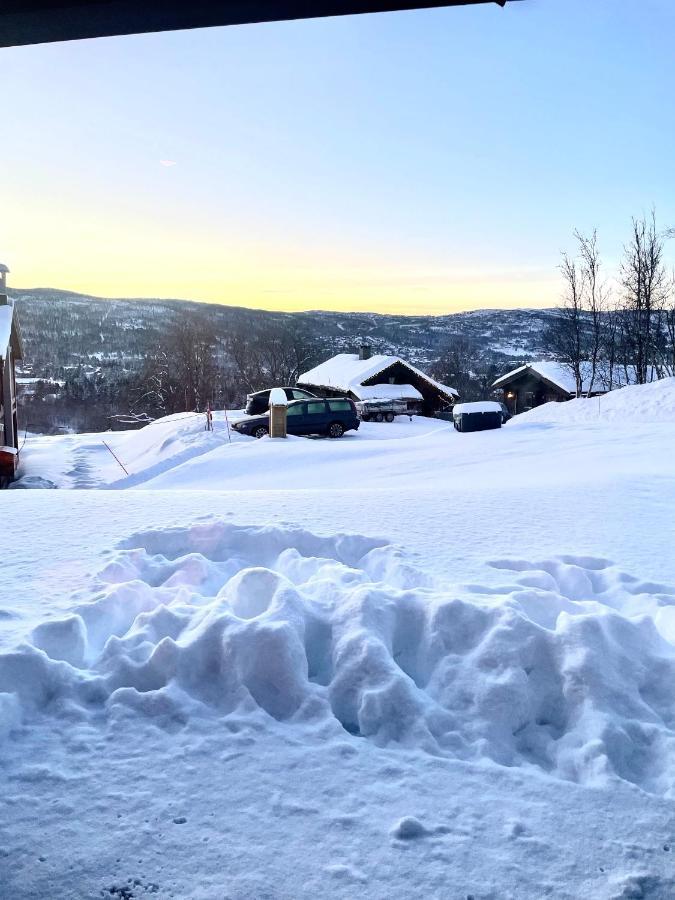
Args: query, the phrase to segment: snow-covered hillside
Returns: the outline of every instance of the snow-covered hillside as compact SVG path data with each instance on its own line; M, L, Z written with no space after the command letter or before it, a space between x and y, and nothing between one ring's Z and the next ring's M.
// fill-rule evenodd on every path
M222 414L209 434L201 418L175 417L129 433L29 439L22 455L24 477L80 490L14 490L1 496L10 530L0 608L0 793L8 811L1 825L0 882L11 897L346 898L663 898L675 896L675 700L675 464L675 379L657 385L624 389L599 401L577 401L540 408L491 433L458 434L444 422L421 419L366 424L341 440L256 440L230 435Z

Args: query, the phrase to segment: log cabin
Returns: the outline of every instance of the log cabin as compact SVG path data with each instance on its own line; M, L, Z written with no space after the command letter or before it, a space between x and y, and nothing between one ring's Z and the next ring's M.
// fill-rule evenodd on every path
M409 413L433 416L439 411L451 408L458 398L458 393L454 388L441 384L408 362L399 357L372 353L370 345L362 344L358 354L337 354L313 369L299 376L297 385L319 396L345 396L355 401L378 400L391 400L405 402Z
M504 402L512 416L549 402L567 401L577 396L576 382L570 367L555 361L540 361L528 363L509 372L494 381L492 385L493 390L502 392ZM617 388L636 383L637 379L634 366L615 366L610 369L604 361L599 363L593 376L591 363L582 361L580 370L581 378L581 396L598 396ZM650 371L650 376L656 378L656 373Z

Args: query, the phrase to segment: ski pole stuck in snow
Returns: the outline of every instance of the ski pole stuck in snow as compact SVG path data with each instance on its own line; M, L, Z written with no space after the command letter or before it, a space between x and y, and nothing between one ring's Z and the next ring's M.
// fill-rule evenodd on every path
M107 442L103 440L102 442L109 451L114 458L118 463L127 476L130 474L126 468L116 455Z

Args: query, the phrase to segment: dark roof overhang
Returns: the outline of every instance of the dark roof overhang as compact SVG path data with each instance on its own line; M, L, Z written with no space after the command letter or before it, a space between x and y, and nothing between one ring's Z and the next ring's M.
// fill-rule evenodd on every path
M0 0L0 47L140 33L296 19L477 4L491 2L502 6L515 0L377 0L257 0Z
M515 382L525 377L530 377L541 382L548 387L560 393L568 395L570 397L575 396L563 386L551 380L529 365L524 365L509 375L500 377L493 382L491 389L504 389Z

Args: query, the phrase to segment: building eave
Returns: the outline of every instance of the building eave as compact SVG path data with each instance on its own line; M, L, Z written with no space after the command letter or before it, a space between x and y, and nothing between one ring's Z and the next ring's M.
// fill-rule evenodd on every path
M531 375L557 391L570 397L574 395L568 388L552 380L543 374L533 365L528 364L518 368L495 380L492 385L492 389L498 389L507 387L511 383L527 374Z
M25 0L0 5L0 47L174 30L359 14L492 3L500 6L521 0L371 0L224 0L100 0Z

